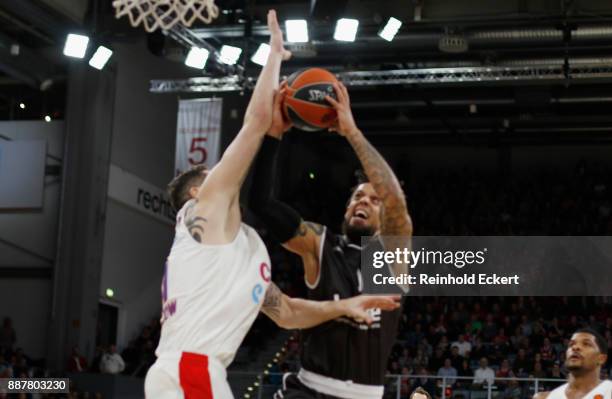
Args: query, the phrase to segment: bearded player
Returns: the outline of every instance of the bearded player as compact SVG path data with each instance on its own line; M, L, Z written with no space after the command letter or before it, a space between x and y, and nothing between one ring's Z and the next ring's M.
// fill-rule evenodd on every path
M390 167L357 127L351 112L348 91L342 83L335 83L337 101L327 95L327 99L337 111L338 122L332 129L347 139L354 150L369 180L358 185L353 192L345 210L342 234L334 234L327 227L311 222L305 222L297 212L274 197L274 181L281 136L291 125L283 119L280 107L276 107L272 126L265 139L256 162L251 200L252 209L272 234L286 249L301 256L309 300L330 300L358 295L363 289L361 270L362 236L377 236L365 245L390 251L409 247L412 225L401 186ZM393 312L372 312L375 322L370 325L341 318L302 331L301 369L297 375L290 375L284 379L283 390L276 394L278 398L293 399L325 398L380 399L383 395L387 361L396 337L401 308ZM407 265L391 265L391 272L396 275L407 273ZM387 236L400 236L394 240Z
M571 337L566 353L565 366L569 372L568 382L549 392L543 392L535 394L534 399L612 399L612 380L601 381L601 369L607 360L608 345L606 341L599 333L589 328L577 330Z
M287 298L271 281L270 259L263 242L254 230L240 221L239 193L242 182L266 132L270 128L275 94L278 84L281 61L291 56L283 47L282 35L274 11L268 13L271 52L258 80L246 111L242 129L227 149L221 160L210 172L201 167L190 170L174 179L169 188L173 204L178 211L174 243L166 263L162 286L162 327L160 341L156 351L158 359L148 372L145 383L145 394L150 399L228 399L233 397L226 379L226 368L232 361L238 348L260 309L278 324L288 328L307 328L337 317L344 316L372 321L365 309L381 306L389 310L398 308L397 298L381 297L359 297L337 302L318 302Z

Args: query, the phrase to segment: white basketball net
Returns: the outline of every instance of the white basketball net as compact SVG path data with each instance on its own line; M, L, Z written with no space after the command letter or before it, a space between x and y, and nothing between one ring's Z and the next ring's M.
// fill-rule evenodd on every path
M136 27L142 23L147 32L151 32L159 28L167 30L179 22L188 27L197 19L202 21L207 24L217 17L219 12L218 7L214 4L214 0L114 0L112 4L115 9L116 19L127 15L132 26Z

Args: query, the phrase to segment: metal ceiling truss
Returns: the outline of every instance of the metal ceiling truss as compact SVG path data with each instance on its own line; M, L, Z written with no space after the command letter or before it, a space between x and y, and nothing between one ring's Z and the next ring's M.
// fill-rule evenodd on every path
M599 80L612 78L612 63L606 63L586 64L578 63L567 67L562 64L556 65L542 65L495 67L475 67L412 69L380 71L362 71L344 72L337 75L347 86L360 87L419 84L431 85L436 84L485 83L490 84L514 82L519 81L529 83L545 83L580 80ZM156 93L197 92L221 92L250 90L253 86L256 79L248 77L244 78L238 75L231 75L223 77L201 77L179 80L151 80L150 85L150 91Z
M243 73L243 68L239 65L228 65L220 61L220 53L215 47L208 43L205 39L194 34L192 30L179 23L177 23L168 30L163 31L164 34L170 37L188 49L192 47L197 47L204 48L209 51L209 59L214 59L216 62L216 67L219 71L228 75L233 74L239 74ZM158 8L157 13L161 16L163 16L163 11Z

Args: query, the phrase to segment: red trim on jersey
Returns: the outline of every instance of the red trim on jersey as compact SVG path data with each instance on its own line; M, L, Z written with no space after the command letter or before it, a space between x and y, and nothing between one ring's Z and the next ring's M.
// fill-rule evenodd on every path
M208 365L209 365L208 356L194 353L183 352L179 365L179 379L181 387L183 390L185 399L213 399L211 380Z

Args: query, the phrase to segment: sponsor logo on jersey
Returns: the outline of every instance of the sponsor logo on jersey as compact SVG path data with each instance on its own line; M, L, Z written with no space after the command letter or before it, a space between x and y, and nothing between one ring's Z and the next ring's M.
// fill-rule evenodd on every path
M265 283L269 283L271 280L271 268L266 262L262 262L259 266L260 277L262 278ZM253 287L252 294L252 298L255 303L259 305L261 298L265 291L264 288L264 284L258 283Z

